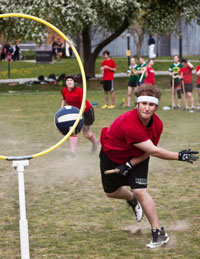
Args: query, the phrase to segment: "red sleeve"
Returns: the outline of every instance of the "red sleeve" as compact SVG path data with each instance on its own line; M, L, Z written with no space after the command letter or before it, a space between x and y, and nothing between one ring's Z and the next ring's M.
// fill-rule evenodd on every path
M81 88L77 87L78 93L80 104L82 103L83 94L83 90Z
M157 133L153 142L155 146L157 146L159 142L161 134L162 134L163 128L163 124L161 123L157 129Z
M61 92L63 99L64 100L65 100L64 93L64 89L62 89Z
M183 74L183 69L181 68L180 67L179 74L180 76L181 74L182 72Z
M117 67L115 61L113 59L112 66L114 68L116 68Z

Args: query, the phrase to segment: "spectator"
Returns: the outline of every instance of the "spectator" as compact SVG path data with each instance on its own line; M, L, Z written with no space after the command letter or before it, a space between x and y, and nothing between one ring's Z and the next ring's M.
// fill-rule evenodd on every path
M58 62L60 62L62 55L63 57L64 45L62 43L60 38L58 38L56 42L54 39L54 36L53 38L52 49L52 53L55 57Z
M154 59L149 59L148 63L146 67L145 74L145 79L144 84L148 84L153 85L155 84L155 72L153 68L154 63Z
M171 76L170 84L172 89L172 108L175 109L180 109L181 107L181 83L179 77L179 72L182 65L179 61L179 57L180 56L176 55L174 57L174 63L171 64L168 71L169 71L169 75ZM178 98L178 106L176 106L175 97L175 90L176 90ZM172 87L173 85L173 89ZM174 89L174 93L173 91Z
M192 75L193 65L188 61L184 59L182 59L181 62L183 67L179 70L179 75L182 80L183 78L183 82L182 86L184 87L183 91L185 92L185 109L186 111L189 110L188 102L189 103L190 101L191 109L193 112L194 110L194 100L192 92L193 92L193 88Z
M196 74L198 78L197 79L197 85L196 86L198 94L198 105L197 109L200 113L200 65L198 66L197 66L196 70Z
M19 60L20 53L20 49L18 45L18 43L19 45L18 40L16 40L15 45L13 47L12 54L12 58L14 61Z
M155 39L151 36L153 35L149 35L148 45L149 53L149 58L152 59L150 58L155 58L156 57L155 50Z
M102 80L105 97L105 105L100 108L106 109L104 108L115 108L115 104L114 85L113 86L114 79L114 73L116 70L116 64L114 60L110 58L110 52L108 51L104 51L103 54L105 59L102 62L101 66L101 70L103 73L103 82ZM108 92L111 92L111 100L112 104L110 105L108 105Z
M9 43L10 42L6 43L5 43L2 49L1 56L1 60L4 61L6 60L7 56L7 55L10 51L11 54L11 47Z

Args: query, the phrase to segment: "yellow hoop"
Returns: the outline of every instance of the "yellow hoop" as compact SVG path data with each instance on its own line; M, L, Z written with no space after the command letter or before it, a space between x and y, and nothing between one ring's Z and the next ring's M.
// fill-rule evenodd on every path
M6 14L2 14L1 13L0 18L11 17L20 17L34 20L39 22L49 27L56 32L69 44L73 51L78 62L80 69L82 77L83 83L83 95L82 102L79 114L73 126L65 137L62 138L58 143L47 149L41 152L28 156L12 157L8 157L0 155L0 159L6 160L10 160L19 159L21 160L25 158L29 159L34 158L36 158L46 154L54 150L64 143L70 136L74 131L80 120L85 108L86 94L86 79L84 70L80 57L72 43L60 30L53 25L49 23L44 20L34 16L18 13L8 13Z

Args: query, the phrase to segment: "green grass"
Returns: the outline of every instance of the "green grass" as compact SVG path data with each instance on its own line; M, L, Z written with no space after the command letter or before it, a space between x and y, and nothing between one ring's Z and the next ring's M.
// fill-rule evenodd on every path
M80 70L77 62L75 58L62 59L60 63L45 64L41 64L25 62L19 61L21 62L11 62L10 65L11 70L10 75L11 73L11 78L36 78L40 75L44 75L47 78L49 74L53 73L57 76L63 73L68 74L79 74ZM126 73L128 64L127 58L114 57L117 65L117 73ZM155 71L167 71L172 61L166 61L164 62L160 61L156 61L154 67ZM0 62L0 79L8 79L8 66L7 62ZM95 70L95 74L101 74L100 69L103 58L98 57L96 61ZM158 57L159 60L166 59L173 60L173 57ZM190 58L189 56L190 60L195 59L195 60L199 59L199 56L194 56ZM195 61L194 66L196 67L197 63ZM148 60L147 56L145 59Z
M199 200L199 160L192 165L182 162L168 161L152 158L150 164L148 189L157 204L160 221L165 227L171 239L170 243L165 247L151 251L145 248L145 244L151 240L150 228L146 218L140 223L136 223L131 212L126 206L125 202L106 198L103 192L100 179L98 154L90 155L91 144L80 133L77 158L70 158L68 142L52 152L44 156L30 161L30 165L25 171L25 181L27 216L29 227L30 249L31 258L68 258L94 259L143 258L151 259L160 258L199 258L200 233L199 228L199 215L200 211ZM27 86L21 86L17 93L7 93L14 88L6 88L0 92L0 100L1 118L0 122L1 144L0 155L28 155L44 150L57 142L62 136L58 133L53 124L54 113L59 109L61 101L60 86L53 89L42 88L42 86L33 86L27 91ZM1 203L0 212L1 216L0 225L0 258L20 258L18 193L17 174L11 166L11 162L0 160L0 190ZM162 87L162 98L157 113L164 123L164 130L160 142L160 146L175 151L190 147L195 150L200 150L199 133L199 113L187 113L183 111L163 111L162 107L171 103L170 93L168 89L169 77L156 77L156 83ZM96 120L92 128L98 139L102 127L110 124L119 114L126 112L126 108L119 105L122 101L122 97L127 95L127 79L115 79L117 108L113 110L103 110L99 107L104 103L103 93L99 81L89 81L89 86L87 97L90 102L99 102L98 106L94 107ZM140 228L142 233L137 235L121 230L125 228ZM197 96L194 90L195 104L197 101Z

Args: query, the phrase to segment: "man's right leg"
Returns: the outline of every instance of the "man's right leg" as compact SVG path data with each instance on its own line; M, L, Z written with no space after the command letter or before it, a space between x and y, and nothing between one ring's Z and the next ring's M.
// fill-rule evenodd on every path
M142 208L140 204L135 197L133 192L129 190L124 186L123 186L119 188L114 192L112 193L106 193L106 196L110 198L121 199L122 199L126 200L128 204L132 209L135 215L137 221L140 222L142 220L143 216L143 212Z
M125 186L123 186L119 188L114 192L112 193L105 193L107 197L112 198L119 199L123 199L128 201L132 201L134 196L133 192L128 190Z

